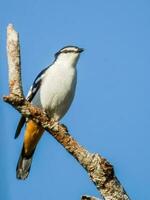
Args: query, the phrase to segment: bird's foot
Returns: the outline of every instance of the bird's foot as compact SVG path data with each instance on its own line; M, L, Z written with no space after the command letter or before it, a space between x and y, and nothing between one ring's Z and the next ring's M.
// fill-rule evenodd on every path
M56 120L52 118L51 121L52 123L53 121L53 125L50 127L52 131L58 131L59 129L59 122Z

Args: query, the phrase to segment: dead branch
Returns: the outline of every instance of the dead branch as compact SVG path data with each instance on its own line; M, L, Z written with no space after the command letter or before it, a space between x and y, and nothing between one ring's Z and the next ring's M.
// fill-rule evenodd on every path
M9 76L9 84L10 92L9 96L4 96L4 101L10 104L24 116L33 120L40 125L46 130L63 146L85 169L89 175L91 179L105 200L130 200L127 194L118 180L115 175L113 167L106 159L101 156L97 154L88 152L83 146L79 145L77 141L70 135L65 125L58 124L57 131L51 128L54 122L48 118L46 114L40 109L32 105L24 98L22 89L21 76L20 50L19 49L19 38L12 25L9 25L7 29L7 50L8 54ZM89 199L93 200L97 198L94 197L82 196L82 200L85 199Z
M22 97L23 95L22 85L21 80L21 72L20 68L21 64L20 53L19 36L19 35L14 29L12 24L9 24L7 28L7 54L9 70L8 69L9 75L9 85L10 93L13 93L17 95Z

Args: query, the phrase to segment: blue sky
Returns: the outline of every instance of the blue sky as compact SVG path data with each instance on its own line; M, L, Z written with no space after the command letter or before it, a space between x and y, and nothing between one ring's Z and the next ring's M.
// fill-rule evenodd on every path
M6 28L9 23L13 23L16 29L20 34L22 62L22 71L24 92L26 94L34 78L42 69L53 61L55 52L66 45L76 45L85 48L85 52L82 55L78 64L78 81L76 95L73 103L69 111L62 120L68 127L73 136L84 146L91 152L97 152L104 156L114 165L116 174L119 179L132 199L141 200L150 200L149 186L150 174L150 58L150 2L146 0L129 0L123 1L117 0L109 1L96 0L92 1L78 0L64 0L60 1L56 0L28 0L24 1L14 0L13 1L3 0L0 7L1 40L0 57L1 64L0 71L1 76L0 81L1 88L0 95L8 94L8 85L7 64L5 44L6 42ZM0 168L0 199L7 200L16 200L20 199L25 200L58 199L73 200L80 199L81 194L86 194L98 196L98 192L84 170L80 166L48 133L44 135L39 144L35 154L30 175L26 181L17 181L15 171L16 165L20 152L23 139L23 133L17 141L13 139L19 116L19 114L7 104L0 102L1 113Z

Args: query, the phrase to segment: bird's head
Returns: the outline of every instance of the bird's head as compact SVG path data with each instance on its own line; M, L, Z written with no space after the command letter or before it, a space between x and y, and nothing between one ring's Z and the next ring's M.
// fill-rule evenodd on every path
M77 61L81 52L85 51L84 50L83 48L80 48L76 46L67 46L65 47L64 47L58 51L55 55L55 60L59 60L61 63L61 61L69 63L70 62L72 64L76 64Z

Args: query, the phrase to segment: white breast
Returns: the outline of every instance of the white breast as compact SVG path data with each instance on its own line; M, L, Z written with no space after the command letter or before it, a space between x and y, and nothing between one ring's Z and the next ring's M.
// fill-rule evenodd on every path
M56 65L55 64L51 67L50 67L46 73L46 75L43 80L40 88L38 92L33 101L33 104L35 104L41 107L46 111L49 116L54 118L58 120L62 118L69 108L72 102L75 92L77 75L75 67L68 67Z

